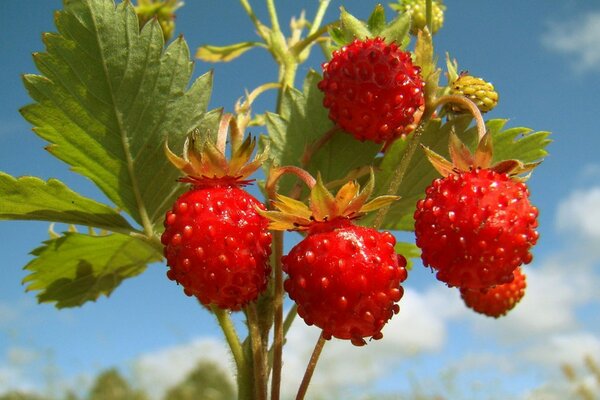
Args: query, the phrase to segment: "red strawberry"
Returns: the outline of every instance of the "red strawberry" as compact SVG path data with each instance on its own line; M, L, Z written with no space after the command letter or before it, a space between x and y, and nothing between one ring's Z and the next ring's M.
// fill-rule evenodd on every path
M392 234L354 225L352 221L364 213L375 209L395 200L396 196L383 196L366 203L373 188L372 179L365 190L359 192L358 184L351 182L343 186L334 198L319 179L311 191L310 208L296 200L279 195L273 205L281 211L260 212L271 220L271 229L305 230L308 235L290 251L288 255L282 258L282 268L289 275L284 284L285 289L298 306L298 313L308 325L315 325L322 329L325 338L334 337L351 340L354 345L364 345L366 336L378 340L383 337L381 330L390 318L400 310L397 303L403 295L401 284L407 277L405 258L395 253L394 248L396 241Z
M333 53L332 59L323 65L323 78L318 87L324 92L324 106L329 109L329 118L360 141L369 140L380 143L394 139L411 131L408 127L414 122L414 114L424 103L423 89L424 83L420 75L420 68L412 64L410 52L402 52L395 43L386 44L383 38L357 40Z
M165 221L166 230L162 236L162 241L165 246L165 255L170 269L167 276L181 284L188 295L195 295L205 305L213 304L223 309L238 310L247 303L255 299L266 288L269 272L268 259L270 252L271 236L267 229L268 221L256 212L256 207L265 207L249 193L233 185L227 184L211 186L203 186L203 182L199 181L187 192L177 199L172 210L167 213Z
M507 174L488 169L477 168L470 171L457 172L436 180L426 189L426 197L418 202L414 216L415 224L416 243L421 248L423 264L437 270L437 278L451 286L475 289L482 289L512 281L514 270L522 264L528 264L532 258L530 248L537 242L538 234L536 230L538 210L530 204L528 189L524 183L511 179Z
M283 270L290 276L283 284L291 299L298 303L298 313L308 325L315 325L323 329L323 334L325 338L333 336L342 339L350 339L354 345L364 345L364 337L382 338L381 329L399 308L397 304L403 294L403 288L399 285L407 278L406 260L394 252L395 238L388 232L381 233L373 229L355 226L349 220L343 219L337 224L331 224L321 227L319 233L311 233L291 250L289 254L283 258Z
M190 189L177 199L171 211L167 212L164 224L166 228L161 238L170 270L166 276L182 285L186 294L195 296L206 306L214 305L223 309L238 310L257 298L260 293L265 290L270 272L269 261L271 237L267 227L268 221L258 213L256 209L265 208L260 202L240 187L249 182L243 180L259 166L264 155L259 156L251 163L247 164L254 148L254 141L246 140L239 148L234 150L231 162L227 164L223 149L218 149L209 143L204 144L204 151L196 152L193 135L186 145L188 152L186 158L180 158L167 150L167 155L172 162L189 175L180 181L192 183ZM228 125L222 124L222 130Z
M496 318L502 316L515 307L518 302L522 299L525 293L526 283L526 276L522 273L521 268L517 268L514 272L514 281L496 286L489 289L469 289L461 288L460 291L462 299L468 307L479 313Z

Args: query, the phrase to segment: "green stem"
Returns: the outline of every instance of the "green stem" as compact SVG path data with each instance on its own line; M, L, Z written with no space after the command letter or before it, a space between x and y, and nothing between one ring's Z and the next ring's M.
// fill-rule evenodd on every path
M430 34L433 35L432 24L432 0L426 0L426 24L428 28Z
M240 0L240 3L252 21L256 28L258 33L265 41L268 38L263 37L263 31L262 29L263 25L257 17L248 1L249 0Z
M317 10L316 14L310 29L308 33L308 37L309 36L317 32L326 12L327 9L330 3L330 0L320 0L318 9Z
M316 366L324 345L326 341L321 333L316 344L310 359L306 370L297 394L296 400L303 400L307 391L309 385Z
M273 242L275 263L274 270L274 297L273 301L274 315L274 332L273 355L273 364L271 388L271 400L279 400L280 396L282 361L283 345L284 341L283 306L283 298L284 294L283 281L283 274L281 260L283 253L283 237L284 235L282 231L275 231L273 234Z
M247 321L249 328L253 359L254 383L256 400L267 400L267 381L265 357L265 350L263 344L262 337L260 329L258 316L255 303L251 303L246 308Z
M297 306L295 303L290 310L288 312L284 321L283 326L284 338L285 336L289 330L294 320L297 315Z
M211 309L216 317L230 348L239 374L243 370L245 369L245 360L242 347L238 336L234 326L229 316L228 312L213 305Z
M274 0L266 0L266 3L271 22L273 32L279 32L281 31L278 18L277 13L275 6Z

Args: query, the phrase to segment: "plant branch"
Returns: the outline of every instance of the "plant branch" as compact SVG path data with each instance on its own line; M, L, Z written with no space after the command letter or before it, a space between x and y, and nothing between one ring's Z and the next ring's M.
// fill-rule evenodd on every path
M245 360L243 350L237 333L227 311L219 308L213 305L211 309L216 317L219 324L223 332L227 342L231 350L239 375L245 370Z
M267 7L271 22L272 26L272 30L275 32L281 32L279 22L275 5L274 0L266 0Z
M283 298L284 294L283 279L283 275L281 259L283 255L283 239L284 235L282 231L273 231L273 242L275 263L274 270L274 297L273 301L274 317L274 331L273 354L271 392L271 400L279 400L280 396L282 361L283 346L285 333L283 321Z
M240 0L240 3L252 21L255 26L257 30L259 35L265 40L268 39L263 36L263 28L262 30L263 25L257 17L248 1L249 0Z
M259 325L259 320L255 303L250 303L246 308L246 313L248 321L253 358L254 382L256 400L267 400L267 380L265 358L265 353Z
M432 16L432 0L426 0L426 26L428 27L429 33L433 35Z
M310 29L308 33L308 37L309 36L317 32L326 12L327 9L330 3L330 0L320 0L319 5Z
M303 400L307 391L309 385L316 366L324 345L326 341L321 333L316 344L310 359L306 370L297 394L296 400Z
M458 104L467 109L473 116L476 122L478 133L479 141L484 137L486 133L486 129L485 122L482 116L481 112L478 108L475 103L468 98L464 96L458 95L446 95L439 98L434 104L433 109L435 109L445 104L449 103L453 103Z

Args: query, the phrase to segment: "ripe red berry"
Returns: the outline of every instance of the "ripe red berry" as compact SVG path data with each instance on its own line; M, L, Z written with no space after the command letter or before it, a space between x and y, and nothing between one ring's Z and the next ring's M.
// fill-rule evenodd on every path
M410 53L402 51L395 43L386 44L382 38L358 40L334 52L331 60L323 65L323 78L318 87L324 92L323 105L329 109L329 118L361 141L368 140L380 143L394 139L410 131L409 126L414 122L414 114L424 103L423 89L424 83L420 75L420 68L412 64Z
M496 286L489 289L469 289L461 288L460 293L465 304L470 308L479 313L496 318L502 316L515 307L518 302L522 299L525 293L526 283L526 276L522 273L521 268L517 268L514 272L514 281Z
M538 210L530 204L528 189L524 183L511 179L508 175L499 173L489 169L477 168L437 179L426 189L426 197L418 202L414 215L416 242L422 251L423 264L437 270L437 278L451 286L475 289L483 289L512 281L514 270L521 265L529 263L533 259L529 249L537 242L538 234L536 230Z
M403 295L403 288L399 285L407 278L406 259L394 252L395 238L388 232L381 233L373 229L357 226L347 219L338 219L337 221L318 223L310 228L309 235L292 249L283 259L283 270L289 275L283 286L298 306L298 313L308 325L315 325L321 328L325 338L336 337L342 339L350 339L354 345L365 345L365 336L380 340L383 336L381 329L393 315L399 311L397 303Z
M270 271L268 260L270 253L271 236L267 229L268 221L256 212L256 207L264 209L263 205L243 189L231 184L202 185L202 181L198 181L192 188L177 199L171 211L166 212L165 229L161 239L165 247L165 254L169 270L166 276L182 285L186 294L197 296L201 303L207 306L212 304L224 309L238 310L249 302L255 300L266 287Z

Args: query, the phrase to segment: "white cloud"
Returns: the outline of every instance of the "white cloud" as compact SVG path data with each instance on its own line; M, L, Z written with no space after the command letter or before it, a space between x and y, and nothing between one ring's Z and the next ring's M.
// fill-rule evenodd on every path
M600 337L588 332L577 332L573 333L552 336L543 341L540 341L537 346L533 346L527 349L524 353L526 358L536 363L550 365L558 367L562 364L579 365L582 363L586 356L597 356L600 352Z
M183 380L197 365L200 360L212 361L222 368L224 372L232 372L232 359L224 342L218 339L210 337L196 339L189 343L175 346L144 354L134 361L131 367L135 382L155 399L160 399L168 389Z
M378 341L370 341L365 347L355 347L348 341L334 339L326 343L311 384L311 393L328 393L331 398L348 398L377 381L384 378L393 371L393 367L416 355L441 351L446 343L447 335L446 321L462 315L464 308L454 292L440 284L433 286L424 292L419 292L408 287L400 303L401 311L383 328L384 338ZM302 377L312 350L320 332L318 328L306 326L301 319L297 319L288 334L284 355L283 379L286 383L284 387L284 398L293 398Z
M582 72L600 69L600 12L589 13L571 21L563 22L555 22L549 25L547 32L542 37L542 41L545 46L552 50L572 57L575 70Z
M582 239L591 242L598 242L600 239L600 187L593 187L586 190L580 190L576 191L560 203L557 213L557 227L561 230L572 234L578 239Z

